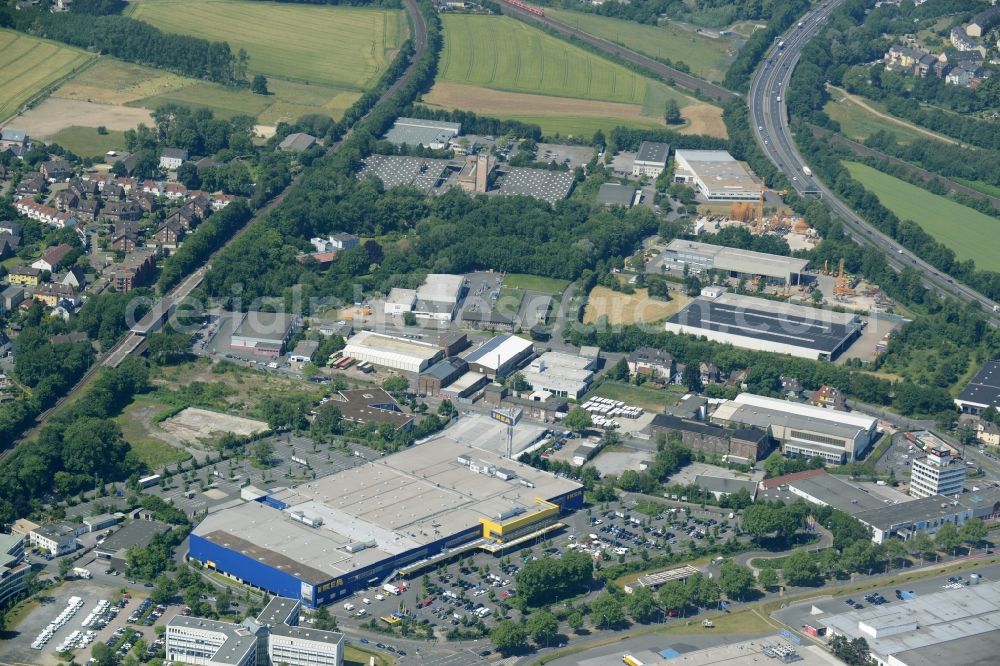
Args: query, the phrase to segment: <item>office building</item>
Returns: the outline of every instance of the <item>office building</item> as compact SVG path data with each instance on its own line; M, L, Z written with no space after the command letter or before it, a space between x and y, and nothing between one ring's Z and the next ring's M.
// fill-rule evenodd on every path
M962 493L967 469L963 459L953 457L948 449L935 447L927 450L925 456L912 460L909 493L913 497L925 497L937 495L955 496Z
M669 144L660 142L642 141L633 164L632 175L636 177L645 176L656 179L666 167L670 149Z
M0 534L0 607L4 606L9 600L23 591L26 584L26 579L31 567L24 561L24 536L17 534Z
M790 494L800 497L813 504L820 506L830 506L851 515L883 507L885 500L820 469L816 469L791 474L762 481L759 485L760 490L786 489Z
M768 431L780 445L783 454L788 457L819 457L829 464L840 464L858 459L878 437L878 419L853 412L844 412L741 392L735 399L722 403L711 416L712 422L729 427L740 425L757 427Z
M960 526L973 517L973 509L959 501L943 496L935 495L896 504L887 504L881 507L856 513L854 517L872 529L872 541L878 545L895 535L906 541L911 538L918 532L925 532L932 535L938 531L942 525L950 523Z
M278 596L273 598L256 618L248 618L237 624L188 616L176 615L167 625L165 634L166 656L169 662L203 666L340 666L343 662L344 634L299 626L300 604L298 600Z
M716 454L734 462L751 463L767 457L773 447L766 428L754 427L723 427L709 423L668 414L656 414L646 429L654 441L661 433L669 439L671 433L679 433L684 444L693 450Z
M30 532L29 539L32 546L45 549L51 554L57 556L75 551L78 547L77 536L84 532L86 528L79 528L63 523L49 523L37 527Z

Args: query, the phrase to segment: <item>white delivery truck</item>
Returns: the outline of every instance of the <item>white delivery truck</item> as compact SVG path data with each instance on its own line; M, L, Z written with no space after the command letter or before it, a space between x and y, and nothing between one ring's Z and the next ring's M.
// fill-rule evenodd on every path
M811 169L807 166L803 166L802 168L802 172L807 176L811 177L813 175Z

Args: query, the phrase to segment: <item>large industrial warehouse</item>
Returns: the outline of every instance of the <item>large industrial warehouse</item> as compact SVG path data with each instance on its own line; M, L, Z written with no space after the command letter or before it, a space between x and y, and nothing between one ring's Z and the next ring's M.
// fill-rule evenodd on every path
M666 246L663 255L664 266L668 269L683 270L686 266L691 274L698 275L713 269L726 272L730 277L750 279L759 276L774 284L787 285L799 284L809 260L722 246L694 241L675 239Z
M251 500L209 515L191 534L188 557L241 582L316 607L432 563L436 559L478 549L496 553L557 528L560 514L583 505L582 485L457 441L445 434L433 440L356 467Z
M878 420L872 417L747 393L741 393L735 399L723 402L711 416L713 423L730 427L755 426L770 432L772 437L780 443L783 454L790 457L820 457L830 464L840 464L857 459L878 437Z
M708 200L758 200L762 194L762 186L743 164L739 162L727 151L717 150L676 150L675 155L675 182L695 185L698 191Z
M714 298L705 296L695 299L666 322L664 327L668 332L705 336L708 340L753 350L788 354L792 356L817 360L833 360L848 348L861 331L862 323L858 315L825 310L733 294L725 293Z
M412 373L419 373L427 368L443 356L444 352L436 345L399 337L365 331L360 331L349 339L343 351L344 356L352 357L359 361Z

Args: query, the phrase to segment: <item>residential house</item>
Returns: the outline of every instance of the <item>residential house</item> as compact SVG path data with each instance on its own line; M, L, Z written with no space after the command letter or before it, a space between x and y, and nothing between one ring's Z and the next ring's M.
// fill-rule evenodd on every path
M75 193L68 189L65 189L56 193L52 200L52 202L59 211L66 211L77 208L79 201L79 197Z
M115 251L123 251L127 253L133 251L140 245L142 241L136 233L130 231L126 231L113 237L111 244L111 249Z
M13 284L0 291L0 312L7 312L11 311L19 305L24 299L24 288L18 285Z
M928 52L901 45L892 45L886 53L883 58L886 69L894 71L900 71L912 73L920 60Z
M641 347L630 353L626 360L631 375L646 377L655 380L660 380L666 383L670 383L675 375L676 369L675 359L670 353L650 347Z
M101 190L101 194L104 200L110 203L113 202L120 202L124 200L126 195L124 187L118 183L110 182L106 182Z
M313 146L316 142L316 138L308 134L302 133L293 133L286 136L278 145L278 150L286 152L301 152L306 150Z
M29 147L29 140L26 132L8 127L0 131L0 152L9 150L15 155L19 157L23 156L27 151Z
M950 71L946 76L945 80L948 85L967 86L972 82L975 77L975 72L960 66L957 66Z
M703 362L699 364L699 371L701 383L705 385L718 383L720 379L720 372L717 366L709 362Z
M198 218L202 220L208 217L213 211L212 203L208 196L207 196L202 193L193 197L188 201L187 206Z
M16 237L21 237L21 227L18 222L10 220L0 220L0 233L6 233Z
M147 282L155 270L156 256L155 252L150 250L139 250L126 256L124 261L116 267L114 278L114 287L116 291L126 293Z
M123 202L112 201L107 204L101 213L101 217L113 222L128 221L134 222L140 220L143 214L143 210L138 204L133 201L121 201Z
M794 401L798 401L802 398L804 389L800 381L796 378L782 375L779 379L782 388L782 392L786 399Z
M221 210L227 206L238 198L234 195L219 193L211 194L211 206L213 210Z
M920 58L915 66L914 71L915 74L923 78L933 71L934 66L939 62L935 55L927 53Z
M171 170L175 170L181 166L188 158L188 151L183 149L171 148L164 148L161 153L159 161L159 166L164 169Z
M12 284L33 287L37 286L40 282L41 276L41 270L28 266L14 266L9 269L8 276L8 281Z
M150 213L155 211L160 207L156 196L149 193L141 193L131 199L145 212Z
M978 14L977 13L966 27L966 34L971 37L983 37L991 30L1000 24L1000 7L994 6Z
M20 244L20 237L11 234L7 232L0 232L0 260L6 259L13 256Z
M976 423L976 435L978 441L985 445L994 446L1000 446L1000 426L989 421L981 420Z
M142 192L145 193L151 194L158 197L164 195L164 184L162 181L150 180L144 180L142 187Z
M78 178L70 181L69 185L67 189L75 194L82 200L88 198L95 197L100 194L100 189L96 181L92 180L82 180Z
M20 197L33 197L45 191L47 184L45 179L40 173L34 172L26 174L24 178L20 181L15 189L15 194Z
M956 27L951 30L950 37L951 44L959 51L971 51L975 50L980 52L985 56L985 49L981 42L976 38L968 36L962 28Z
M119 161L122 165L126 174L130 175L134 173L138 163L139 156L136 154L130 154L132 155L123 156Z
M359 242L359 238L355 235L349 233L339 232L329 237L329 239L333 249L338 250L347 250L358 246Z
M185 230L177 221L168 220L161 223L151 237L152 243L155 245L168 247L172 248L177 246L179 242L183 237Z
M167 182L163 189L163 196L172 200L183 200L187 195L187 188L182 183L176 182Z
M49 248L38 259L30 265L42 271L47 271L51 273L57 270L66 256L74 249L69 245L65 243L60 244Z
M66 344L72 344L90 341L87 332L75 331L67 334L52 335L49 339L49 344L53 345Z
M71 267L59 282L78 290L82 289L86 283L86 277L84 271L78 267Z
M952 67L961 67L965 69L972 70L983 65L984 59L983 55L977 51L957 51L949 50L941 54L938 59L946 63Z
M196 169L200 174L204 169L216 168L224 164L210 157L204 157L193 163Z
M62 181L68 179L73 173L72 168L69 162L60 158L54 158L42 163L40 167L40 172L49 182Z
M94 198L79 201L74 212L76 217L82 222L93 222L97 217L100 210L101 200Z
M826 407L841 411L847 411L846 398L840 390L832 386L825 385L811 394L809 401L813 405Z
M165 221L170 221L175 222L181 226L185 231L189 231L197 224L198 219L192 208L185 206L170 214Z
M57 228L73 227L76 223L75 215L71 212L60 212L56 209L45 205L36 203L34 200L25 198L16 202L14 206L19 213L29 218Z
M45 283L34 289L32 295L34 299L39 301L52 308L62 305L67 305L75 307L80 301L77 293L75 289L68 285L57 283Z

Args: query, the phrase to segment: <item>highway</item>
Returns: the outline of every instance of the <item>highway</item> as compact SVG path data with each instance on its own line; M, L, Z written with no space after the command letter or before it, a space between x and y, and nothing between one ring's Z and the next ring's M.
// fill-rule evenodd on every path
M797 193L804 196L821 196L836 215L844 221L846 231L858 244L875 246L885 253L888 262L896 271L908 266L920 271L924 285L942 294L967 302L975 302L985 309L992 324L1000 327L1000 305L971 288L959 283L922 260L906 248L862 219L820 181L803 173L805 163L794 144L788 122L785 93L793 71L803 48L821 29L825 20L845 0L828 0L815 6L772 47L766 59L753 75L748 100L751 121L757 140L770 160L787 176Z

